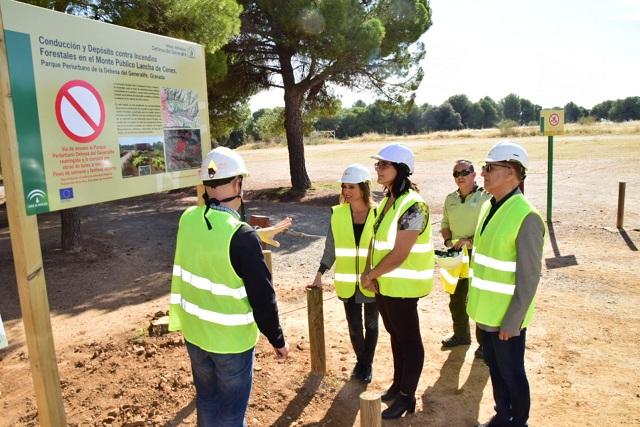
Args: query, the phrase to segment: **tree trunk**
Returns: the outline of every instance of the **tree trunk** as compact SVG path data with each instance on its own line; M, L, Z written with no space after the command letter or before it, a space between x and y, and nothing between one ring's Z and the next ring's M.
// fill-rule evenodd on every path
M82 248L81 229L80 225L81 225L79 212L77 208L71 208L71 209L60 210L61 228L61 245L64 252L79 252Z
M292 189L294 192L303 193L312 186L306 170L303 135L303 122L301 109L302 95L294 88L287 88L285 84L285 126L289 157L289 161Z

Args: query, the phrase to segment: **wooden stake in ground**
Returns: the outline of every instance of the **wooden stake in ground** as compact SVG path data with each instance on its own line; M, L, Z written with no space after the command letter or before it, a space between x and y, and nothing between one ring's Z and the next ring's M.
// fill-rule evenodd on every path
M6 48L3 38L0 47L0 153L6 196L6 203L18 291L38 409L39 424L45 426L64 426L66 423L52 332L37 220L37 216L27 216L24 198L22 177L19 165L18 144L8 71ZM5 33L0 19L0 38Z
M625 193L626 191L626 182L620 181L619 184L618 199L617 218L616 227L619 229L623 228L624 218Z
M382 423L381 418L381 398L380 393L371 391L366 391L360 394L360 423L361 427L381 427Z
M307 290L307 301L311 360L311 369L312 373L326 375L326 360L325 349L324 328L323 309L322 288L311 288Z

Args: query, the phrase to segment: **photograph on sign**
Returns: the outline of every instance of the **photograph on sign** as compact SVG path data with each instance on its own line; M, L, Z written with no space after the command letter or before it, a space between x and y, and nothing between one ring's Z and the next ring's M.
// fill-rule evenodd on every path
M164 150L164 143L162 134L156 136L142 137L125 137L119 138L120 160L121 169L123 178L127 178L145 175L157 174L166 172ZM143 166L145 173L139 172Z
M138 31L7 0L0 0L0 9L3 22L16 131L27 212L30 215L196 185L201 159L210 150L204 49L198 44Z
M164 134L167 163L167 170L171 172L191 169L200 166L202 161L202 156L200 148L201 144L199 129L167 129Z

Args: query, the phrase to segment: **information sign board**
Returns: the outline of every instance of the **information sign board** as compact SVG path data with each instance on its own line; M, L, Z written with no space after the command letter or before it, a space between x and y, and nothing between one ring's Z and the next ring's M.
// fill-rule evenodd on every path
M199 182L197 173L203 156L210 148L204 50L197 44L146 33L8 0L0 0L9 69L9 75L26 209L29 215L195 185Z

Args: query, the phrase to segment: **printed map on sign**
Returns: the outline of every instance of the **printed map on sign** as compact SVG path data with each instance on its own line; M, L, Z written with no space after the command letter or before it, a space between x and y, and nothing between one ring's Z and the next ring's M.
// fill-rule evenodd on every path
M200 128L198 101L198 95L195 91L188 89L166 88L161 88L161 95L162 109L164 128Z

